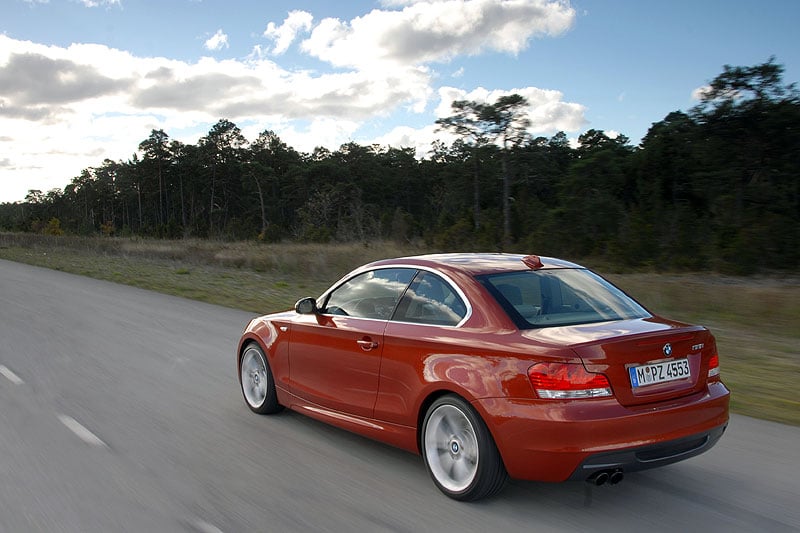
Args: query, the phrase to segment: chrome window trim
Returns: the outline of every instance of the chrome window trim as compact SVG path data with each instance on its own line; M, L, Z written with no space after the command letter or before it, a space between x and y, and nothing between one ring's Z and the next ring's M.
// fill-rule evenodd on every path
M452 325L434 324L429 324L414 322L410 322L388 319L380 319L361 317L343 317L342 315L324 314L324 316L337 317L337 316L353 320L367 320L421 326L444 328L457 328L462 326L472 315L473 307L470 301L458 285L450 277L438 270L432 267L408 264L395 264L391 265L383 265L366 268L360 268L348 274L337 282L321 295L317 301L324 302L331 293L355 277L371 271L394 269L411 269L415 271L425 271L436 275L443 279L449 286L461 299L465 306L466 310L464 317L457 323ZM416 272L401 295L400 300L404 296L406 291L416 276Z

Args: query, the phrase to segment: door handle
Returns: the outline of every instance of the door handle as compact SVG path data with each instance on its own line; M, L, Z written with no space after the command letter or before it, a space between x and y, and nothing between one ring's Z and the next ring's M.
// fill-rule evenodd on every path
M369 339L364 339L356 341L360 347L364 351L370 351L378 347L378 343Z

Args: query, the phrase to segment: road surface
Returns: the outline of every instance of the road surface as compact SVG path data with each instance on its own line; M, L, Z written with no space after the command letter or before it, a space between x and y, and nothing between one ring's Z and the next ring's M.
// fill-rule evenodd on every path
M429 480L419 457L324 425L290 412L267 418L250 413L238 391L234 356L236 341L250 314L124 286L0 260L0 532L164 532L327 531L412 532L619 531L800 532L800 429L735 415L721 443L705 455L661 469L631 474L618 486L591 488L582 482L551 484L512 481L497 498L473 504L457 503L440 494Z

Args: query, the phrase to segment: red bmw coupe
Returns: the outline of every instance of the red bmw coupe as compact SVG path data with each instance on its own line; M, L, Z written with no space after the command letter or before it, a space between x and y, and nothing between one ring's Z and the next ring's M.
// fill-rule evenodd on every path
M449 497L470 501L497 493L508 477L542 481L586 480L596 484L620 482L626 472L661 466L692 457L711 448L724 433L728 420L729 391L721 381L716 341L708 329L655 316L606 280L578 264L545 257L504 254L441 254L376 261L349 273L318 298L301 298L293 310L255 318L245 328L237 352L238 374L245 401L252 411L266 415L287 408L421 455L436 486Z

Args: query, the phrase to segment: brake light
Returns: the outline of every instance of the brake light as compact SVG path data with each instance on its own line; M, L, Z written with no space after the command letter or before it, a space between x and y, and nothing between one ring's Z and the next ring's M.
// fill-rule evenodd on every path
M549 399L575 399L607 397L612 395L612 391L606 375L587 372L581 363L539 363L528 369L528 375L535 392L540 398Z
M718 354L713 354L709 360L709 364L708 377L709 379L714 378L719 378L720 372L720 365L719 358Z

